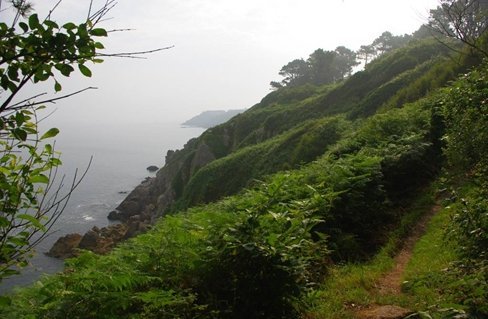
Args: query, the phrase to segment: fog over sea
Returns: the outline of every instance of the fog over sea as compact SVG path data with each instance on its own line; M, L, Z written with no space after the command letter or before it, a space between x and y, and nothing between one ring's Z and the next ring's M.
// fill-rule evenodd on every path
M151 173L146 170L149 165L163 166L166 152L171 149L181 149L188 140L201 134L205 130L201 128L182 127L179 121L166 120L167 122L149 119L147 124L142 122L129 124L112 121L108 124L92 124L71 122L67 123L58 122L43 124L57 127L62 131L56 138L55 148L62 153L61 158L63 164L57 175L66 175L65 185L69 183L76 169L81 173L85 170L92 155L93 160L85 178L73 194L64 212L52 229L51 235L37 246L35 256L30 261L30 266L23 270L21 274L7 279L0 285L0 294L10 290L14 287L32 283L45 273L53 273L63 269L63 261L43 255L59 237L75 232L82 234L94 226L101 227L108 225L107 215L124 199L131 190L149 176L155 176L155 173Z

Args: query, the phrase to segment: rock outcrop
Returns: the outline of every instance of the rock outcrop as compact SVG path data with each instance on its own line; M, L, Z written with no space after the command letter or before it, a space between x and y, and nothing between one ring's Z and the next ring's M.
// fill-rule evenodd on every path
M126 197L116 209L108 214L108 219L122 223L100 228L94 227L82 236L78 234L71 234L59 239L47 254L54 257L63 258L75 256L78 249L85 249L101 254L107 253L119 242L148 230L155 221L174 203L182 189L179 185L185 185L194 173L210 162L216 159L210 147L203 140L192 139L185 146L183 150L173 151L168 151L165 166L157 172L156 177L148 177L132 191Z
M58 239L46 255L53 257L62 259L69 258L76 256L80 250L89 250L99 254L106 254L116 246L119 242L143 232L147 231L151 226L137 218L132 218L126 223L122 223L110 225L102 228L94 227L90 230L86 232L83 236L76 233L67 235Z
M111 212L109 218L113 220L118 220L126 222L133 217L137 217L143 223L151 224L167 210L174 202L177 198L177 193L179 192L178 185L185 185L193 175L202 167L216 159L211 149L205 142L192 139L187 144L183 150L175 151L168 151L166 158L166 163L164 167L158 171L156 177L148 178L139 185L131 192L128 195L116 209L116 212Z
M80 249L89 250L99 254L104 254L108 252L118 243L123 239L124 239L129 227L125 224L115 224L99 229L98 227L94 227L86 233L82 238L77 248Z
M51 257L59 258L63 259L73 257L75 256L75 250L78 246L83 236L77 233L73 234L69 234L65 236L59 238L51 248L46 254Z

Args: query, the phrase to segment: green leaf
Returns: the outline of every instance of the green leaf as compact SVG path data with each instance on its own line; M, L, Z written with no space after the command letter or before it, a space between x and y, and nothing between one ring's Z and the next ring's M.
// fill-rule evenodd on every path
M0 296L0 309L4 308L2 307L10 306L12 303L12 301L10 297L4 296Z
M16 91L17 87L17 85L15 83L11 82L9 82L8 85L8 89L12 92Z
M95 42L94 45L96 49L103 49L105 48L103 44L100 42Z
M58 92L62 90L62 87L59 82L55 81L55 83L54 88L56 92Z
M73 73L74 69L71 65L59 63L55 65L55 68L63 75L67 77L69 77L72 71Z
M39 68L36 72L34 76L34 83L36 83L40 81L46 81L50 76L49 72L46 72L44 68Z
M12 131L13 135L18 139L23 140L21 141L26 141L27 137L27 132L25 130L18 128L17 128Z
M80 38L84 38L88 37L87 25L84 23L83 23L78 26L78 35Z
M43 231L45 230L45 226L35 217L31 215L27 214L20 214L16 217L20 219L29 221L33 226Z
M50 159L50 162L53 167L54 167L58 166L62 164L62 161L58 158L54 158L54 157Z
M64 23L63 28L67 30L71 30L76 28L76 25L74 23L70 22L65 24Z
M106 30L102 28L95 28L97 29L92 29L90 32L91 35L94 36L102 36L106 37L108 35Z
M59 133L59 129L55 128L52 128L47 131L47 132L42 135L41 140L54 137Z
M80 71L83 75L87 77L91 77L92 75L92 73L90 69L84 65L83 64L79 64L78 66Z
M17 112L15 115L15 119L17 126L21 126L26 120L26 119L25 115L21 112Z
M52 154L53 148L52 150L52 145L50 144L46 144L45 147L44 147L47 153Z
M7 218L0 216L0 228L2 228L8 226L10 224Z
M7 72L10 79L14 81L19 81L18 74L18 66L14 64L11 64L8 69L8 72Z
M4 74L3 74L0 79L0 84L4 90L7 90L10 82L9 78Z
M49 27L54 29L55 27L56 29L60 27L53 21L49 20L45 20L44 23L46 25Z
M40 174L39 175L35 175L30 177L29 180L30 183L37 183L48 184L49 182L49 178L47 176Z
M29 29L28 25L24 22L20 22L19 25L24 32L27 32Z
M11 237L10 237L6 240L9 242L15 245L20 247L25 246L29 244L28 241L23 238Z
M39 27L40 26L39 21L37 14L32 14L29 18L28 22L29 24L30 29L35 29Z

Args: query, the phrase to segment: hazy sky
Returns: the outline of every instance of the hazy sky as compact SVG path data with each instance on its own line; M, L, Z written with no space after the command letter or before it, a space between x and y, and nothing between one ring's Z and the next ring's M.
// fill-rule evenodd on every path
M396 35L414 32L426 19L429 10L437 5L438 0L193 0L153 0L137 1L119 0L117 6L108 14L111 19L102 24L106 29L121 28L134 28L131 32L114 33L104 40L108 52L135 51L174 45L172 49L148 56L145 60L125 59L111 59L93 68L94 77L87 79L77 76L62 80L63 93L89 86L97 86L98 90L88 92L57 104L56 120L79 122L91 122L118 121L126 123L137 122L149 122L182 121L204 110L215 109L246 108L256 104L269 90L269 81L282 79L277 74L283 65L296 58L305 58L317 48L332 50L340 44L355 50L361 45L370 43L386 29ZM64 0L53 16L57 22L78 21L86 15L89 0ZM55 0L32 0L42 16ZM31 88L32 92L38 92L41 88ZM94 1L99 4L105 1Z

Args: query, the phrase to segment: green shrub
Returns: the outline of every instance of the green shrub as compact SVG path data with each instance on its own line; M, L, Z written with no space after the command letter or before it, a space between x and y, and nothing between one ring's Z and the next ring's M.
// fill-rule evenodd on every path
M486 181L488 178L486 167L488 167L488 97L488 64L485 63L483 66L467 74L457 81L453 83L452 87L444 90L443 99L439 102L443 105L446 129L446 134L445 138L447 143L446 154L450 163L463 169L474 170Z
M323 242L312 241L311 230L318 221L313 215L312 202L308 200L300 201L281 201L281 197L287 192L285 184L287 176L283 175L251 193L254 202L252 206L239 214L239 219L224 230L212 231L208 240L210 245L204 257L208 262L201 270L200 283L196 290L200 298L213 309L219 312L219 318L296 318L299 305L297 299L314 284L314 279L321 274L326 264L327 250Z

